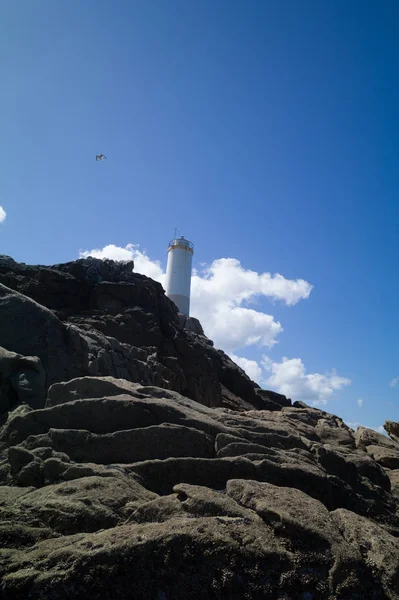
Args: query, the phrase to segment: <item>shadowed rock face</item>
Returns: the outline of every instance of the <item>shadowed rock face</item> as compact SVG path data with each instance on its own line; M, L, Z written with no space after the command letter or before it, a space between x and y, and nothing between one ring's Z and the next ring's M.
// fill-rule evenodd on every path
M179 324L179 315L158 284L130 272L133 265L87 260L52 267L28 267L0 257L0 446L0 597L9 600L48 598L146 600L234 599L325 600L399 599L399 424L388 421L386 427L389 437L361 427L356 433L335 416L290 400L272 391L260 390L220 351L215 350L197 323L187 331Z
M161 285L142 275L132 272L133 262L119 262L89 258L50 267L22 265L7 257L0 257L0 346L25 356L35 356L39 358L46 372L47 385L80 376L110 376L173 390L208 406L228 406L235 409L270 407L270 400L258 394L258 387L221 351L215 349L211 341L204 336L201 326L195 319L181 319L174 304L166 297Z

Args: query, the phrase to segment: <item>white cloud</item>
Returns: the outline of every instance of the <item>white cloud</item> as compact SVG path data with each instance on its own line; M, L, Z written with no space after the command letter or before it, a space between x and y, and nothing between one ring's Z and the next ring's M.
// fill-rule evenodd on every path
M399 377L396 377L392 379L390 383L390 387L396 387L399 383Z
M269 358L264 356L262 361L262 365L266 371L272 373L265 382L279 392L295 400L301 400L314 405L325 405L334 393L351 383L349 379L338 375L334 370L330 373L325 374L313 373L306 374L305 366L300 358L295 358L289 359L284 357L280 363L274 362Z
M313 287L303 279L289 280L278 274L272 275L268 273L260 274L254 271L244 269L239 261L233 258L222 258L213 261L211 265L203 267L199 275L195 272L192 285L197 297L205 297L210 294L214 300L223 301L234 299L235 304L240 305L245 301L251 301L257 296L262 296L276 300L282 300L288 305L294 305L302 299L308 298Z
M3 223L5 221L7 214L5 210L4 210L2 206L0 206L0 223Z
M303 280L289 280L280 275L260 274L254 271L244 269L238 260L230 258L222 258L214 261L193 274L191 286L191 313L200 320L208 336L227 352L231 352L240 348L255 345L270 347L277 342L276 338L283 330L281 324L274 320L273 316L243 305L261 298L284 301L286 305L293 305L309 296L313 286Z
M270 348L277 343L276 337L283 331L281 324L275 321L273 316L250 309L234 306L234 303L227 302L216 307L206 303L196 306L195 295L192 299L192 315L197 317L202 324L205 332L214 342L216 346L223 348L228 353L244 347L259 345Z
M361 407L362 409L363 403L363 399L359 398L357 401L357 403L360 409Z
M239 357L232 353L230 353L230 357L236 364L240 366L253 381L258 382L262 379L262 370L257 361L247 359L243 357Z
M277 337L283 330L282 326L270 315L242 305L258 298L265 298L282 301L289 306L309 297L312 286L303 279L289 280L278 274L274 275L267 273L259 274L254 271L244 269L238 260L230 258L214 260L210 266L205 265L198 271L193 272L191 287L191 314L199 319L208 337L214 341L216 346L223 348L227 352L233 352L240 348L255 345L271 348L277 341ZM164 284L165 275L159 262L151 260L146 253L140 250L138 245L129 244L125 247L109 245L101 249L80 252L81 257L111 258L115 260L133 259L135 263L135 271L146 275Z

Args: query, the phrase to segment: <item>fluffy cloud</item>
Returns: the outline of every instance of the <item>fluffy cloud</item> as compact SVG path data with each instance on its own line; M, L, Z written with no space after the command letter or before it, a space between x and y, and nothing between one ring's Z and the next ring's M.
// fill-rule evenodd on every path
M271 374L265 382L281 393L296 400L301 400L314 405L325 405L334 393L351 383L349 379L338 375L334 370L330 373L325 374L315 373L306 374L305 366L300 358L293 358L291 359L284 357L281 362L273 362L270 358L263 356L262 365L265 370Z
M262 369L259 365L257 361L248 359L241 357L237 356L230 352L230 357L236 364L240 366L253 381L257 382L261 380L262 376Z
M205 298L211 294L213 302L226 302L233 298L237 305L241 305L245 301L251 301L258 296L262 296L276 300L280 300L289 305L294 305L302 299L308 298L313 287L303 279L289 280L278 274L272 275L268 273L259 274L255 271L244 269L238 259L228 258L215 259L210 266L204 266L199 274L194 273L192 285L194 297Z
M390 383L390 387L396 387L399 383L399 377L396 377L392 379Z
M288 305L293 305L309 297L312 287L309 283L303 280L289 280L278 274L272 275L268 273L260 274L254 271L244 269L238 260L230 258L222 258L212 262L212 264L194 272L191 286L191 314L200 319L208 336L227 352L233 352L237 349L253 345L271 347L277 342L276 338L283 330L281 324L274 320L273 316L244 305L263 297L268 299L281 301Z
M363 399L359 398L357 401L357 403L360 409L361 407L362 409L363 403Z
M206 265L193 273L191 288L191 314L200 320L208 337L214 340L215 344L230 353L238 349L253 345L272 347L277 341L277 337L283 330L281 324L274 320L273 316L243 305L262 297L283 302L289 306L309 297L313 286L301 279L289 280L278 274L272 275L268 273L259 274L254 271L244 269L238 260L229 258L214 260L210 266ZM164 284L165 275L159 262L151 260L145 252L140 250L138 245L129 244L125 247L109 245L101 249L80 251L80 257L111 258L115 260L124 260L133 259L135 263L135 271L146 275Z
M7 214L6 216L6 211L4 210L2 206L0 206L0 223L2 223L5 221Z

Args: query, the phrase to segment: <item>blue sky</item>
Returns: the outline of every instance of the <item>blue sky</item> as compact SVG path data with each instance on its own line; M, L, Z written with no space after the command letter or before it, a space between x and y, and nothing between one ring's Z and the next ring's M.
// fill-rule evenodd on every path
M388 385L399 374L398 343L399 318L397 277L399 252L398 158L399 154L399 3L392 1L293 1L179 0L59 1L4 0L0 9L0 202L8 216L0 226L0 251L26 263L53 263L75 259L81 250L136 244L165 267L167 243L175 228L195 243L195 266L222 258L237 258L243 269L280 274L289 281L303 279L313 286L310 296L291 307L266 295L256 295L256 310L270 315L284 328L271 349L254 346L233 349L236 355L261 362L264 354L277 365L285 358L300 358L308 374L336 373L352 381L334 392L325 408L350 421L377 427L386 419L399 420L399 388ZM103 151L108 160L97 164L94 156Z

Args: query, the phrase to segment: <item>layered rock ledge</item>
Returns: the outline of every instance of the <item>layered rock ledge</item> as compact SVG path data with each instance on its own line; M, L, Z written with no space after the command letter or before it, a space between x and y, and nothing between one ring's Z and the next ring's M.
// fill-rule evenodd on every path
M260 388L222 352L215 349L198 324L184 321L156 282L132 272L133 264L88 259L51 267L21 265L4 256L0 260L0 597L6 600L60 598L185 600L192 598L229 599L374 600L399 598L399 423L386 422L387 436L361 427L354 433L340 418Z

